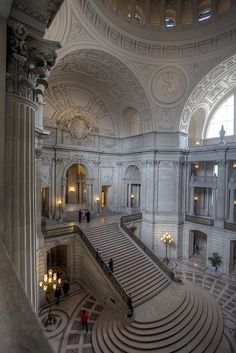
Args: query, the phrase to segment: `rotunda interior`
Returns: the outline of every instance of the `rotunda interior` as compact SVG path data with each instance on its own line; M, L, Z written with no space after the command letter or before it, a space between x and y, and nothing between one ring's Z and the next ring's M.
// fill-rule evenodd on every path
M0 5L1 50L0 103L0 176L1 194L0 209L1 261L4 271L0 278L1 287L0 304L4 321L0 326L3 352L22 352L25 346L32 352L133 352L158 351L234 353L235 349L236 325L235 297L236 279L236 1L229 0L44 0L39 3L35 0L3 0ZM70 282L70 296L62 291L60 310L45 288L46 297L38 283L52 269L64 283ZM81 330L79 318L83 310L89 311L89 335ZM48 325L50 307L56 319ZM17 320L23 320L22 328L16 326ZM16 337L9 343L9 336Z

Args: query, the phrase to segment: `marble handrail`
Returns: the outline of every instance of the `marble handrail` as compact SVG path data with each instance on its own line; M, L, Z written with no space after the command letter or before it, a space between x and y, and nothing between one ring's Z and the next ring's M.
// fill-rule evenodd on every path
M79 235L85 245L90 252L97 261L100 266L115 288L124 300L126 303L129 311L128 316L128 317L132 317L133 313L132 299L131 298L126 292L110 270L105 263L102 258L97 252L96 250L85 235L83 231L77 226L75 225L71 225L73 226L69 226L52 229L44 230L42 230L43 235L47 238L70 234L75 234Z

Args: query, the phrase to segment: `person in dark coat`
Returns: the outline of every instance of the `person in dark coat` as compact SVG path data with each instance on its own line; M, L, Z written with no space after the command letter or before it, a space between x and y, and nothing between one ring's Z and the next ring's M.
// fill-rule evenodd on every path
M66 280L63 285L63 291L65 296L68 296L70 287L68 280Z
M85 214L87 222L88 224L90 221L90 212L87 208L87 210Z
M83 210L79 209L79 223L81 223L82 215L82 211Z
M113 271L113 260L114 259L110 258L109 263L109 268L112 273Z
M56 299L56 304L59 305L60 297L62 295L61 290L58 286L55 291L55 294L54 295Z

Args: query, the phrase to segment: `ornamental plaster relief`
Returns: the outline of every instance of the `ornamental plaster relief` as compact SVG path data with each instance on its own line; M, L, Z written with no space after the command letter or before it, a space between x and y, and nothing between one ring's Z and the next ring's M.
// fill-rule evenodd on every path
M141 118L146 131L149 131L152 127L152 117L151 110L147 96L142 86L133 73L124 63L107 53L97 50L84 50L86 49L74 52L67 55L58 63L53 72L51 78L59 78L62 72L65 74L70 75L76 73L76 79L84 82L89 79L95 83L97 87L102 87L105 92L110 92L107 96L111 99L113 105L124 107L124 108L132 102L137 106L141 114ZM50 90L48 97L52 104L55 104Z
M189 121L197 107L204 105L208 106L208 111L214 108L215 104L216 104L234 87L236 83L235 79L236 63L236 54L220 64L216 67L207 75L204 78L195 88L191 94L183 110L182 115L180 121L180 131L186 132L188 131Z
M74 40L75 38L84 39L91 39L91 36L79 22L78 18L72 13L71 18L71 20L69 32L67 39L67 41Z
M162 104L173 104L179 101L183 95L186 89L186 79L185 75L179 68L175 67L168 66L168 67L163 68L157 72L155 74L152 80L151 87L151 91L153 96L155 100Z
M160 129L172 129L175 127L176 121L176 109L164 108L156 107L157 116L158 120L158 125Z
M77 88L68 87L67 85L59 84L53 84L47 91L46 96L45 121L50 122L50 125L57 127L71 134L71 137L74 138L83 140L88 136L92 134L99 134L100 130L104 127L109 135L113 135L114 133L111 115L108 108L102 100L102 99L86 92L85 94Z

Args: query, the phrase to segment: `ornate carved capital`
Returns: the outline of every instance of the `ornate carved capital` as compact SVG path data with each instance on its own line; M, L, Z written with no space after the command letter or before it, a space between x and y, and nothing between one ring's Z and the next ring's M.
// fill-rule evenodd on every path
M37 159L42 158L43 153L42 150L43 149L36 148L35 151L35 156Z
M46 49L40 49L43 43L38 42L29 37L27 30L21 23L15 23L10 27L8 27L8 41L7 64L7 90L9 93L16 94L36 102L38 95L42 96L47 85L48 72L49 72L55 63L56 55L54 51L48 48Z

